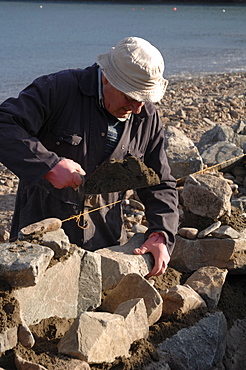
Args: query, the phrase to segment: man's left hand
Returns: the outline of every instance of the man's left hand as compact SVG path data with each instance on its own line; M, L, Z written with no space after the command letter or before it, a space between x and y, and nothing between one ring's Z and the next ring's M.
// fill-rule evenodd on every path
M139 248L134 249L134 254L142 255L149 252L153 255L155 262L154 268L152 270L146 277L154 276L158 276L164 273L167 268L170 258L167 248L165 244L165 236L160 233L152 233L142 246Z

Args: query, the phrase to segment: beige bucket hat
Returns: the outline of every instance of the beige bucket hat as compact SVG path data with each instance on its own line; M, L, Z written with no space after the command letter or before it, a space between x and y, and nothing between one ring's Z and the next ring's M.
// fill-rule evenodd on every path
M156 102L160 101L164 94L168 84L167 80L163 78L164 66L164 61L160 51L147 41L141 38L135 37L127 37L121 41L107 53L98 55L97 64L101 67L103 73L111 85L137 101L148 102L146 101Z

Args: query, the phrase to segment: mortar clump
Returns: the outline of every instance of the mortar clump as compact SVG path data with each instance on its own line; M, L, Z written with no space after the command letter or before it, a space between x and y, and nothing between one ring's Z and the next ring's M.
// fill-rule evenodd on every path
M160 180L158 175L156 174L154 170L146 166L145 164L135 157L130 156L123 160L119 160L113 159L108 162L104 162L90 175L88 177L85 182L84 187L85 194L98 194L115 192L120 191L125 191L131 189L135 189L142 188L155 185L160 184Z

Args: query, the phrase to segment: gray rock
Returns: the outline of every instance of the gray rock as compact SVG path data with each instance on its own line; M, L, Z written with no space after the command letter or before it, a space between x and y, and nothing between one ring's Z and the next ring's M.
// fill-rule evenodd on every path
M218 218L225 214L231 215L231 205L230 200L232 193L232 191L227 181L220 177L209 174L200 174L193 176L188 176L185 182L182 193L184 204L193 214L199 215L203 217L208 217L214 219Z
M41 244L50 248L54 251L56 259L57 258L59 258L67 254L70 250L71 245L68 237L65 233L63 229L59 229L54 231L50 231L43 234L40 238L40 244Z
M6 243L0 244L0 277L5 280L13 287L27 287L36 285L40 280L48 266L54 254L54 252L49 248L45 247L35 244L28 243L23 241L18 243Z
M163 315L170 315L179 312L186 314L192 310L203 307L206 307L206 304L199 294L188 285L177 285L168 289L161 291L160 294L163 300L163 307L162 311Z
M132 273L137 273L142 276L146 276L153 268L154 264L153 256L149 253L142 255L134 255L133 250L140 247L145 241L143 232L138 234L135 234L133 238L129 240L126 244L119 246L119 245L107 248L100 249L95 252L101 256L102 272L102 286L103 292L114 288L125 275Z
M212 166L240 156L243 155L243 150L237 147L235 144L226 142L227 141L221 141L209 147L202 152L201 156L204 163L208 166Z
M119 315L102 312L85 312L80 314L74 322L71 327L58 344L58 352L73 357L92 363L113 362L116 357L122 356L129 357L130 341L125 326L125 322L123 316Z
M13 296L18 300L23 317L27 325L33 325L39 323L42 319L54 316L68 318L75 318L77 315L78 289L79 283L78 285L80 270L80 258L76 252L63 262L58 262L50 268L48 268L43 276L35 286L17 289L13 292Z
M238 239L240 237L240 233L236 231L236 230L231 227L227 225L225 225L218 228L218 229L213 232L212 231L212 236L217 238L226 239L224 238Z
M198 233L198 238L203 238L207 236L211 233L216 230L221 226L221 222L219 221L218 221L214 223L205 229L203 230Z
M26 348L31 348L34 346L35 342L35 340L28 326L24 323L22 323L18 328L18 341Z
M227 343L226 352L223 361L225 365L226 369L235 370L240 370L245 368L246 358L246 320L245 318L241 320L236 320L233 325L228 332L226 342Z
M189 328L182 329L176 334L158 345L158 351L160 358L167 362L171 369L187 370L188 369L196 370L200 369L205 370L209 370L222 361L225 351L227 325L225 317L222 312L215 312L217 313L205 315L207 316L202 319L195 325Z
M81 253L81 264L79 280L78 308L78 314L84 311L91 310L95 309L100 306L101 302L102 292L102 281L101 262L101 258L98 254L88 251L83 250L83 253Z
M204 300L209 308L216 308L220 298L221 293L228 271L227 269L220 269L214 266L206 266L201 268L196 271L186 280L185 284L187 284L197 292Z
M102 304L101 309L107 312L114 313L117 308L121 303L137 298L143 298L146 307L149 325L150 326L157 322L161 316L162 312L162 299L160 295L156 289L145 279L136 273L132 273L125 276L113 290L109 291Z
M205 148L209 147L220 141L227 142L231 142L232 144L235 134L234 130L230 127L226 125L220 125L216 124L214 127L204 133L201 137L197 146L201 154L203 152Z
M132 227L131 231L135 233L144 233L149 229L145 226L140 224L136 224Z
M165 130L165 148L172 174L176 179L184 177L190 174L198 171L203 168L203 162L198 150L194 143L178 129L169 125Z
M18 235L18 237L21 241L21 239L26 237L30 237L34 235L37 235L51 231L55 231L62 227L62 222L60 219L54 218L48 218L29 225L21 229Z
M144 299L140 298L136 298L122 303L118 306L114 313L114 314L118 314L124 317L125 321L125 325L127 330L130 341L132 343L136 340L143 339L141 338L147 339L149 332L149 327L148 320L145 303L144 304Z
M157 361L152 362L149 364L143 367L143 370L171 370L168 364L165 360L159 359L158 363Z
M15 347L17 344L18 340L17 327L11 327L13 328L8 328L3 332L0 333L0 354Z
M198 229L195 228L183 227L178 230L178 234L183 237L185 237L189 239L195 239L197 237L198 233Z
M207 266L215 266L223 269L227 269L231 272L242 274L246 274L246 241L245 237L241 237L238 239L231 239L227 238L225 239L209 238L190 240L181 237L177 234L175 246L168 266L180 271L185 272L193 272L202 267Z

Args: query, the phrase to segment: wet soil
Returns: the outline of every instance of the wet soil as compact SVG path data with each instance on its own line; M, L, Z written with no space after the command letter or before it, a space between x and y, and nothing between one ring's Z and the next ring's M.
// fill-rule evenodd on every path
M119 160L113 159L109 162L104 162L86 179L84 187L85 194L99 194L115 192L120 191L125 191L131 189L137 189L145 187L159 184L160 180L158 176L153 169L147 167L145 164L135 157L130 156L123 160Z

